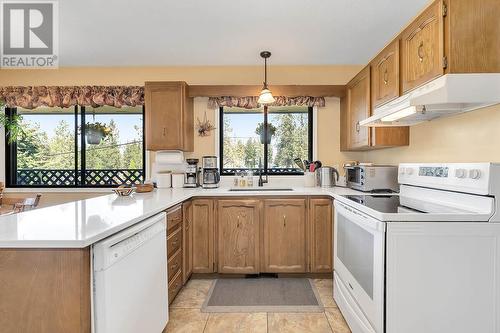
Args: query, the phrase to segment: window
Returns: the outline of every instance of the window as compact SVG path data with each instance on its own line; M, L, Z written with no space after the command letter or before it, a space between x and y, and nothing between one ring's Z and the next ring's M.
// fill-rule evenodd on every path
M267 118L262 109L220 108L220 167L222 175L231 175L241 170L252 170L257 171L261 169L264 174L277 175L300 175L304 172L295 165L294 158L312 160L312 107L289 107L269 107ZM264 142L264 127L268 130L268 142Z
M143 106L117 108L106 106L96 108L75 106L67 108L39 108L32 110L17 108L7 108L6 113L11 117L21 115L21 127L25 135L19 136L17 142L9 143L6 136L6 157L7 185L13 187L104 187L141 182L144 178L143 117Z

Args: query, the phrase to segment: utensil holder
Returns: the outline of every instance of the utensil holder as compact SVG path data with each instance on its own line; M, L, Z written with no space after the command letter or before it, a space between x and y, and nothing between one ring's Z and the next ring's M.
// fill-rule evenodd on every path
M304 171L304 186L307 187L315 187L316 185L316 179L315 172L306 171L305 173Z

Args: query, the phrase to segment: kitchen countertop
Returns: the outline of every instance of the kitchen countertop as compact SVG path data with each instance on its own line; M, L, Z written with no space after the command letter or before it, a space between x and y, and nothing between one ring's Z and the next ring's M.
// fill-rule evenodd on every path
M229 191L229 188L207 189L189 189L185 188L173 189L158 189L149 193L135 193L129 197L119 197L113 194L38 209L8 216L0 216L0 248L84 248L158 213L194 197L219 197L224 196L237 197L260 196L329 196L335 198L336 195L351 194L359 194L360 192L342 187L337 187L325 189L317 187L312 188L294 187L292 191L250 191L241 192Z

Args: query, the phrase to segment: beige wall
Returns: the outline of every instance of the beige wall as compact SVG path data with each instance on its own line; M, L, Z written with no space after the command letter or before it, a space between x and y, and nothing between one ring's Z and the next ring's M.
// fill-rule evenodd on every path
M341 167L342 163L347 160L358 159L362 159L363 153L346 153L340 152L340 100L337 98L326 98L324 108L318 108L317 115L317 158L322 161L325 165L336 165ZM199 137L195 130L194 152L185 154L185 157L191 157L200 158L205 155L216 155L216 141L215 137L217 129L207 137ZM203 119L206 112L208 118L218 128L219 124L215 123L215 115L218 110L207 109L208 98L194 98L195 128L197 119Z
M236 85L251 84L261 84L263 80L263 66L196 66L194 67L75 67L50 70L0 70L0 86L19 85L143 85L145 81L166 80L177 81L185 81L189 84L232 84ZM268 67L268 78L270 85L277 84L345 84L363 67L358 65L335 66L272 66Z
M410 147L384 149L365 153L364 159L371 162L380 163L421 162L500 162L500 105L490 107L447 118L438 119L411 127L410 132Z
M383 163L394 163L414 161L421 162L429 161L442 162L465 161L489 161L500 162L500 105L448 118L439 119L412 127L410 131L410 147L384 149L362 153L340 153L339 132L339 100L334 98L327 98L326 107L318 109L318 158L328 165L341 165L344 161L353 159ZM142 85L145 80L182 80L192 84L259 84L262 80L262 66L239 66L237 67L142 67L112 68L63 68L56 70L0 70L0 86L17 85ZM271 84L346 84L363 66L270 66L269 80ZM195 136L195 152L185 155L197 157L215 153L214 131L211 136L202 138ZM215 111L207 109L207 98L195 98L195 118L202 119L206 110L209 119L214 120Z

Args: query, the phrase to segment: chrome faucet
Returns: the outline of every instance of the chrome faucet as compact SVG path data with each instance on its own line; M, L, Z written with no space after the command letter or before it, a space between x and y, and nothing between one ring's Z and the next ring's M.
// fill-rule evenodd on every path
M268 183L268 176L266 173L265 177L265 181L262 177L262 162L260 157L259 160L259 175L258 186L262 188L264 183Z

